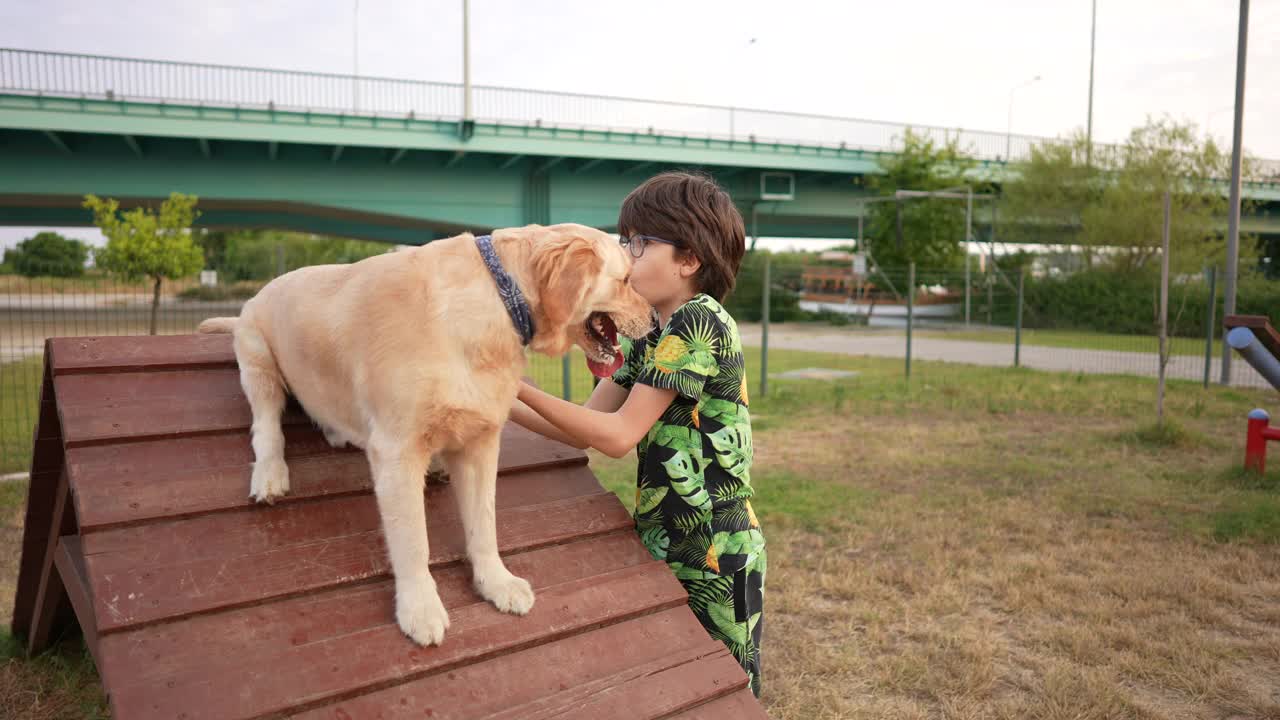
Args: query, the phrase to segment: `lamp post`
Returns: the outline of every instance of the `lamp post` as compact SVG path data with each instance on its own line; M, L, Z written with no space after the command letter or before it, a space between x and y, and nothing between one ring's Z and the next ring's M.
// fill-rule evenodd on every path
M1229 211L1227 241L1226 276L1224 286L1224 318L1235 313L1238 257L1242 151L1242 134L1244 103L1249 0L1240 0L1236 71L1231 178L1229 190ZM1224 341L1221 374L1222 384L1229 385L1231 376L1231 350Z

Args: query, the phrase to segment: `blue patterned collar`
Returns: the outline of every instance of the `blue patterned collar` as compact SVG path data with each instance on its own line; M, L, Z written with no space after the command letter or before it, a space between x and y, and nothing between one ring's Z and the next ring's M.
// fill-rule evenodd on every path
M529 345L535 333L535 327L530 307L521 291L510 274L505 271L497 254L490 235L475 236L477 247L498 288L501 298L524 345Z

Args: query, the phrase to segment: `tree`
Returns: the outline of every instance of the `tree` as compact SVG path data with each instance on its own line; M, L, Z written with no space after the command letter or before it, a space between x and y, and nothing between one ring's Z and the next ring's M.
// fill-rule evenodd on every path
M1090 245L1081 227L1083 210L1096 202L1101 193L1101 175L1096 164L1086 164L1088 141L1079 131L1066 140L1032 145L1029 159L1012 167L1016 180L1005 182L999 201L1000 211L1005 221L1000 228L1001 239L1012 242L1082 246L1084 265L1089 268L1098 251Z
M174 192L162 203L158 213L142 206L119 214L119 201L87 195L83 205L94 212L94 222L108 238L107 245L95 252L95 262L101 268L132 282L146 278L154 282L149 334L156 334L158 309L162 281L167 278L173 280L193 275L201 269L205 255L190 235L190 227L199 213L195 209L198 197Z
M89 252L86 244L78 240L65 237L57 233L45 231L23 240L16 246L5 253L4 264L10 266L15 272L28 277L46 276L61 277L75 277L83 275Z
M923 283L936 281L930 276L962 266L964 256L965 202L948 199L927 198L902 200L902 245L898 243L897 202L881 202L868 205L870 221L866 234L868 244L877 264L884 268L905 268L910 261L919 266L918 279ZM952 138L940 145L908 128L903 138L902 151L880 159L881 174L869 177L869 187L880 196L892 196L898 189L929 191L952 189L969 184L964 175L974 165L974 161L964 156L956 138Z
M1198 137L1194 126L1161 119L1133 130L1124 144L1115 148L1094 148L1091 165L1086 164L1085 138L1079 133L1070 138L1033 147L1031 159L1014 167L1016 179L1004 184L1001 210L1008 224L1001 226L1004 236L1030 242L1081 244L1087 265L1091 266L1105 255L1108 266L1123 272L1158 269L1161 238L1163 192L1171 192L1170 263L1175 274L1197 271L1208 263L1221 263L1225 256L1224 233L1228 202L1224 181L1229 175L1230 157L1211 140ZM1246 160L1245 175L1252 173L1253 160ZM1251 247L1253 243L1242 241L1241 249Z

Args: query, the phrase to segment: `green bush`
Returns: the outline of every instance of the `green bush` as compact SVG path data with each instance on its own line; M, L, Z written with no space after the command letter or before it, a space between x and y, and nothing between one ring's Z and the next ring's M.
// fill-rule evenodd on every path
M80 240L65 237L53 232L40 232L34 236L23 240L15 247L5 252L4 265L12 268L13 272L29 277L77 277L84 274L89 252L88 246Z
M1150 335L1157 329L1159 275L1153 272L1124 272L1105 269L1086 271L1055 278L1027 278L1025 286L1024 326L1030 328L1081 330L1121 334ZM1199 278L1188 282L1170 282L1169 331L1172 336L1203 337L1208 291L1208 284ZM1237 313L1266 315L1280 321L1280 283L1252 273L1242 277L1237 289ZM1016 303L1002 303L996 309L992 320L998 324L1013 325ZM1217 333L1221 332L1221 308L1222 284L1219 280L1216 294L1218 311L1215 321Z
M352 263L390 250L393 246L385 243L318 236L292 232L255 231L229 234L225 240L225 248L221 251L220 266L213 266L226 278L233 281L268 280L277 274L280 259L277 253L283 253L283 270L287 272L302 267L315 265Z
M262 288L262 283L248 282L241 282L230 285L204 286L196 286L188 288L178 293L178 297L184 300L211 301L238 300L245 300L254 296Z

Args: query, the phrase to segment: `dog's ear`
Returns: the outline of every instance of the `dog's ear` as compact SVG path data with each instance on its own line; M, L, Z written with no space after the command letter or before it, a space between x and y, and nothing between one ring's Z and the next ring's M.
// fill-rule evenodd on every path
M594 242L587 238L571 234L554 234L535 243L532 255L532 264L539 291L540 310L550 330L559 330L568 324L575 311L579 307L592 283L602 269L603 261L596 249Z

